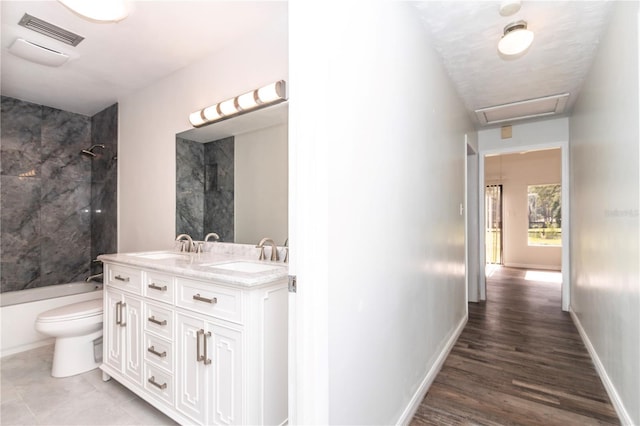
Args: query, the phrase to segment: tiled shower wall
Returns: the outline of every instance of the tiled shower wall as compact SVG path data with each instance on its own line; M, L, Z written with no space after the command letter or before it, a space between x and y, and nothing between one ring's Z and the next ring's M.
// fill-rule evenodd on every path
M178 234L186 233L196 240L202 240L207 233L214 232L220 236L220 241L229 242L234 242L234 136L207 143L200 143L180 138L176 139L176 229Z
M91 261L96 252L114 252L116 211L115 198L115 160L117 144L117 104L91 117L72 113L7 97L1 97L0 170L0 291L3 292L83 280L90 274ZM95 149L97 156L94 160L79 153L83 149L88 149L95 141L106 144L106 150ZM103 200L114 201L106 207Z

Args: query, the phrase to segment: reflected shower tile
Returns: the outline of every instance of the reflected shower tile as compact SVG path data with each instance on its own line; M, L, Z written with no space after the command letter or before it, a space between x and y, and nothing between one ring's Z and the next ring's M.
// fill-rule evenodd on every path
M39 175L41 160L41 128L42 106L3 96L1 100L1 109L0 120L3 124L0 128L0 166L1 174L15 176L28 174Z
M91 162L90 158L80 153L82 149L88 149L91 145L91 135L90 118L85 116L43 106L42 139L42 174L45 179L56 179L60 178L72 180L85 181L91 181Z

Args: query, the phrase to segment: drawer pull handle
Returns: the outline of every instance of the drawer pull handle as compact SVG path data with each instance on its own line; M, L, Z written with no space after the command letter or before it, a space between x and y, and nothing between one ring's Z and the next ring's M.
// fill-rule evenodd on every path
M154 347L155 346L152 346L148 348L148 352L149 352L162 358L166 357L167 355L166 351L160 352L156 351Z
M126 304L121 301L118 301L115 305L115 321L116 325L120 325L122 327L126 326L126 323L123 318L123 310L126 306Z
M163 291L167 291L167 286L159 286L154 283L152 283L148 285L148 289L149 288L156 290Z
M211 336L211 332L205 332L202 328L196 332L196 348L197 362L203 361L205 365L211 364L211 359L207 359L207 350L206 337ZM204 346L204 350L202 355L200 354L201 350L200 336L202 336Z
M125 282L129 282L130 280L130 278L128 277L123 277L119 275L116 275L115 278L115 280L117 280Z
M153 385L162 390L166 389L167 387L167 383L160 384L155 381L155 377L153 376L151 376L148 380L149 383Z
M161 326L167 325L167 320L158 320L153 316L152 316L148 318L148 321Z
M217 303L217 298L215 297L210 299L200 296L199 292L198 294L194 295L193 294L193 299L199 301L205 302L210 304L214 304Z

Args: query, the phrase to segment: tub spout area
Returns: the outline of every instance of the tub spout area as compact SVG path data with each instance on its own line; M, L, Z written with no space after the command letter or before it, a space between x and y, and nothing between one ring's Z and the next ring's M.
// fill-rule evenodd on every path
M103 281L103 273L98 273L100 274L89 275L91 276L87 277L85 281L87 282L96 281L102 283Z

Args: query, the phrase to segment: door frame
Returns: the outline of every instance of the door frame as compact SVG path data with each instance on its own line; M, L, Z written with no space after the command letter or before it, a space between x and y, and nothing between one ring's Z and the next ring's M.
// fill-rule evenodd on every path
M485 157L489 155L517 153L518 152L560 148L561 152L561 193L562 199L561 204L562 212L561 216L562 226L562 247L561 264L562 284L561 289L562 311L569 311L570 303L570 203L569 145L567 141L545 143L495 149L479 150L478 196L479 206L479 247L483 248L486 244L485 231ZM486 252L480 248L479 253L479 280L480 300L486 300Z

